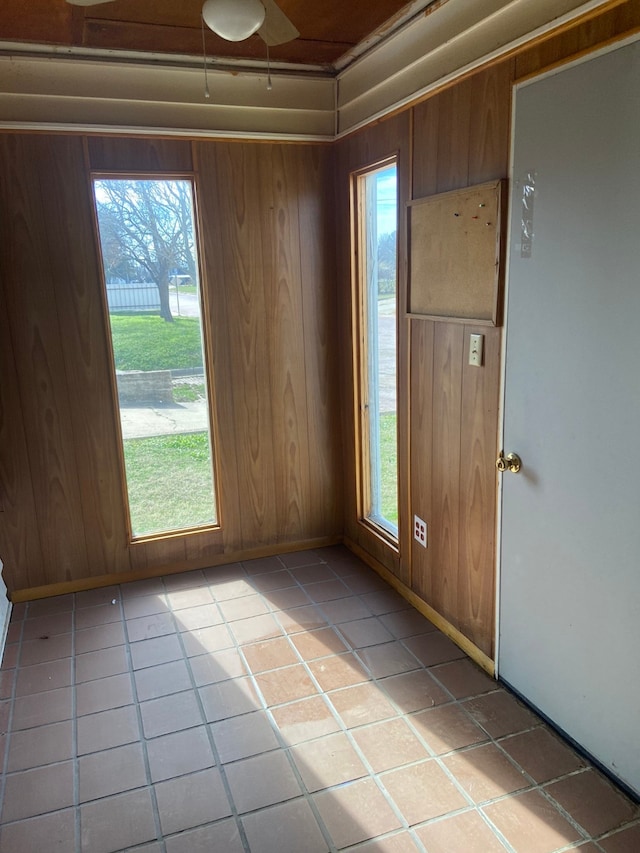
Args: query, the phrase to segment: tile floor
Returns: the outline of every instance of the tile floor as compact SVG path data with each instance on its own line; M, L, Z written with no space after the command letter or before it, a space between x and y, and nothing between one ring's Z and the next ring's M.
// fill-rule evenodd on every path
M567 850L612 853L640 851L640 813L635 806L545 727L534 715L473 665L455 646L348 551L337 546L37 601L15 606L0 678L0 727L3 762L0 849L3 853L105 853L129 850L141 853L311 853L341 850L386 853L514 853L548 853Z

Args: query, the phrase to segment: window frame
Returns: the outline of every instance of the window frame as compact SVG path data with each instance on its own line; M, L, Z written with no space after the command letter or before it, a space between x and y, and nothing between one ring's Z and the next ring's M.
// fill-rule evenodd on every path
M366 195L365 178L395 165L397 181L401 175L398 152L350 172L351 291L352 305L352 351L354 386L353 392L354 417L356 506L358 523L380 539L396 553L400 551L400 522L399 417L398 407L399 393L399 339L398 320L400 308L400 215L399 192L396 196L396 322L395 334L396 346L396 369L395 373L396 395L396 472L398 521L395 532L379 522L372 513L373 482L370 446L371 422L369 399L369 334L367 264Z
M91 202L94 239L97 257L102 314L107 350L109 357L109 371L119 465L120 483L128 545L135 545L218 531L223 528L223 510L220 490L219 463L218 449L220 445L217 425L213 349L210 324L204 321L209 315L210 303L203 244L201 235L204 231L200 217L200 207L198 201L198 174L193 171L147 172L136 170L91 170L87 171ZM95 183L102 180L163 181L188 181L191 186L194 238L196 249L196 266L199 279L198 295L200 307L200 322L207 403L207 419L211 454L212 482L215 505L215 522L135 535L133 529L126 468L114 352L107 293L105 267L103 255L95 190Z

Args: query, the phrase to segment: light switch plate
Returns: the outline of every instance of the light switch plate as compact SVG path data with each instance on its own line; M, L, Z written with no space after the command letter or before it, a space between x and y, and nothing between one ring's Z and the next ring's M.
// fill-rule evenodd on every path
M480 334L470 334L469 351L469 365L474 366L482 367L483 359L483 353L484 335Z

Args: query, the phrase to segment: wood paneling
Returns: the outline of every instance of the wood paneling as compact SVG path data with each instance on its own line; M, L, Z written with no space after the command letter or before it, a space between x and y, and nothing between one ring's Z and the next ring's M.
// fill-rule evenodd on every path
M628 0L601 14L593 17L581 24L558 34L520 52L516 57L515 72L517 80L566 61L572 57L626 35L640 30L640 5L634 0Z
M196 145L202 216L217 232L204 234L216 376L216 408L221 460L221 500L227 546L239 549L261 544L301 540L338 531L342 524L336 490L339 441L336 429L336 359L330 343L335 337L333 300L334 256L327 224L332 199L331 158L323 148L233 143L204 143ZM236 448L231 458L226 458L226 447Z
M408 561L401 561L398 551L390 550L384 539L373 534L370 529L359 521L354 472L357 465L354 408L354 375L352 357L353 311L351 289L349 186L352 172L394 155L398 156L398 202L400 213L398 240L400 247L405 243L405 207L410 191L410 114L404 112L338 143L338 160L336 172L338 181L337 211L338 281L338 307L340 336L343 343L342 356L342 392L343 442L345 513L345 532L349 539L371 554L399 577L403 582L408 583L410 568ZM398 388L399 500L400 512L399 539L404 550L408 549L411 533L408 509L410 481L408 467L402 463L407 458L408 426L409 339L408 322L403 315L398 320ZM400 307L405 301L404 280L401 275Z
M63 349L59 313L65 306L58 303L58 286L50 260L51 236L43 202L40 167L49 168L47 140L43 137L15 135L0 138L0 159L3 177L1 185L0 208L3 212L2 249L0 253L0 274L5 290L5 300L15 361L15 374L21 406L22 420L28 455L28 469L18 475L32 480L35 516L29 519L26 527L39 526L42 557L40 569L33 566L21 570L43 575L45 582L72 579L77 573L88 574L88 556L82 520L82 496L75 452L75 436L72 413L73 390L69 387ZM61 201L55 194L50 199L52 217L65 216ZM6 566L9 583L15 583L18 567ZM12 454L11 446L2 446L0 454Z
M193 169L192 151L191 146L187 141L156 138L138 138L102 136L94 136L87 139L87 146L90 168L95 171L152 172L189 172Z
M0 279L0 392L0 525L1 557L4 563L3 577L9 589L16 585L16 567L23 566L25 585L34 586L46 583L41 546L41 531L36 521L36 509L33 483L30 476L29 459L23 421L20 416L21 406L9 321L1 278ZM0 222L2 229L6 227L6 210L0 210Z
M220 562L221 554L254 553L277 544L284 549L315 541L334 541L341 534L342 516L338 478L340 449L335 342L335 256L330 231L333 198L332 157L324 147L220 143L195 144L197 193L201 234L207 351L213 375L220 528L132 542L127 539L115 403L89 179L84 156L99 171L173 173L192 169L192 144L181 140L110 139L18 134L0 136L1 196L0 273L4 303L0 411L0 469L3 477L0 548L11 590L132 573L144 575Z
M90 188L85 175L77 168L83 157L83 140L79 137L54 136L41 138L38 162L47 162L47 168L39 170L40 190L43 199L55 199L55 214L46 217L50 269L54 288L72 425L75 454L82 504L82 517L88 555L87 574L102 574L104 565L112 571L129 570L126 521L122 500L117 439L117 418L110 393L109 350L102 306L99 272L91 216L78 217L78 211L91 211Z
M334 150L328 146L297 148L298 211L302 294L304 358L306 370L306 400L310 475L313 479L313 487L309 492L309 532L314 536L322 536L326 530L341 530L343 521L342 489L335 486L340 482L342 444L340 439L339 388L337 378L339 374L336 293L336 287L318 286L318 282L336 282L335 230L335 193L333 180L335 161Z

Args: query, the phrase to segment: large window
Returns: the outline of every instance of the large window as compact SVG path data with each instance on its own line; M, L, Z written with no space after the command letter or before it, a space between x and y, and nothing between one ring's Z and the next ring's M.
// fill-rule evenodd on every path
M358 422L360 515L367 521L395 540L398 534L397 386L397 169L394 161L353 176L353 188L355 280L357 330Z
M150 179L101 177L93 179L119 405L124 468L131 530L133 538L217 523L208 397L208 386L201 320L201 299L192 185L189 179Z

